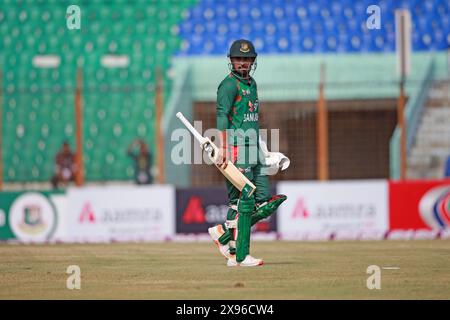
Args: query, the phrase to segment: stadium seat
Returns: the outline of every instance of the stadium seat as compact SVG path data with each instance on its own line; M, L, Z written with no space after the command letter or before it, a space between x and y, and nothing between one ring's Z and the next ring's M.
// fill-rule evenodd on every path
M13 152L5 153L4 164L9 164L5 176L5 181L48 181L53 173L54 157L64 139L69 139L73 148L75 131L74 107L77 63L83 67L83 104L86 180L112 179L128 179L133 175L127 169L130 165L124 150L132 140L139 136L150 142L153 138L153 122L154 94L144 89L155 81L154 71L157 66L167 68L172 54L182 46L180 36L190 35L189 22L183 25L181 19L192 17L201 22L217 14L214 4L197 9L194 5L196 1L183 1L174 6L171 2L123 1L106 2L98 0L83 1L83 10L86 14L81 31L69 30L60 24L66 14L66 5L60 1L52 0L51 5L43 6L37 1L29 1L26 6L18 5L13 1L3 1L0 10L0 63L7 70L8 84L4 89L5 114L9 124L4 126L6 140L5 145L13 146ZM126 69L106 69L101 66L101 57L107 53L128 54L131 63ZM61 64L56 68L36 68L32 63L33 56L37 54L54 54L61 57ZM22 167L30 169L24 170L16 169L19 161ZM205 49L205 41L200 48ZM28 153L23 154L24 147ZM212 50L216 50L214 42Z
M5 72L4 107L8 124L4 126L4 136L14 138L14 143L5 140L5 145L14 145L13 152L5 153L4 163L12 164L20 159L29 170L6 169L6 181L24 181L28 178L47 182L52 174L53 157L64 138L73 142L75 127L73 104L78 65L83 68L83 107L84 113L87 180L108 179L108 171L97 162L109 160L108 167L116 179L128 179L130 175L130 163L117 153L138 135L149 141L153 140L154 94L144 88L155 84L155 68L168 68L172 55L225 55L232 40L244 37L252 39L259 53L281 53L334 52L341 53L364 52L395 52L395 10L400 8L410 9L414 26L412 38L414 50L446 50L450 45L450 27L449 2L441 0L432 1L398 0L380 1L383 28L379 30L368 30L365 26L366 8L373 3L369 0L336 0L332 1L282 0L215 1L210 0L166 1L125 0L111 1L95 0L82 2L86 18L80 31L67 29L61 22L67 13L64 1L50 0L46 7L39 1L23 1L20 6L14 0L3 1L0 10L0 64ZM128 67L117 69L108 69L101 65L102 56L108 53L126 55L131 61ZM54 54L61 58L61 64L55 69L36 68L31 61L36 54ZM22 157L20 152L25 146L38 157ZM171 80L166 77L165 95L170 93ZM114 140L118 147L112 147L108 140Z
M391 52L395 50L395 39L391 36L395 31L394 11L400 7L411 10L413 22L418 27L413 29L414 50L444 50L448 45L446 37L450 30L448 6L445 1L429 1L419 2L410 0L400 1L383 1L379 3L382 13L383 28L379 31L383 33L371 41L364 38L364 31L367 15L366 8L374 3L368 0L359 0L355 1L339 0L333 1L328 6L321 2L314 2L299 0L291 2L254 0L247 2L241 3L238 11L236 1L221 3L211 8L211 1L204 0L199 2L197 8L191 9L192 14L180 24L181 35L186 43L193 44L178 53L195 55L203 54L199 44L214 40L217 33L228 37L228 41L221 41L221 46L238 37L259 38L262 44L261 53L275 53L298 52L298 48L293 41L287 41L290 45L272 46L270 38L276 35L281 38L285 36L289 38L289 33L298 31L303 38L302 51L329 52L378 52L382 51ZM194 22L205 26L210 21L217 21L217 32L203 32L195 34L182 28L190 25ZM337 41L323 41L324 33L337 32L341 35L346 35L347 42ZM241 12L248 12L247 19L237 32L233 28L236 21L242 22ZM214 48L206 53L213 53L226 52L227 48L220 48L216 42ZM299 29L291 28L291 24L297 25Z

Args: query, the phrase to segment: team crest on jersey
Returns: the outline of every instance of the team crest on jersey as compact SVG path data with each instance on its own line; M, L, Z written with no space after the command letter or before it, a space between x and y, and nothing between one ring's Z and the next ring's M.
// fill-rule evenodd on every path
M252 103L250 100L248 103L249 111L252 112L257 111L258 109L259 103L257 99L255 102L256 103Z
M247 173L251 172L251 167L247 167L245 168L238 168L239 171L244 174Z
M254 106L252 102L250 100L248 103L250 113L251 112L255 111L254 110L253 106Z
M242 89L242 92L244 96L246 95L250 95L250 90L248 89Z
M244 42L241 43L240 51L244 53L248 53L250 50L248 43Z

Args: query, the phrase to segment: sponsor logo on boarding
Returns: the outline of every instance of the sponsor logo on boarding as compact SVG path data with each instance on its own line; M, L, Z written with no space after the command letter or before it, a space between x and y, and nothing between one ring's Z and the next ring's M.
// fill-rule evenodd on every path
M82 223L86 221L86 222L95 223L95 215L90 202L86 202L83 207L79 216L79 222Z
M305 201L303 198L299 198L297 201L291 216L293 220L294 219L303 218L305 219L309 217L310 215L308 208L306 206Z
M183 213L182 218L183 223L188 224L197 224L210 223L214 224L217 223L221 223L226 220L226 216L228 211L228 205L218 205L212 204L208 205L204 205L201 197L194 195L189 200L186 208Z
M96 215L90 202L86 202L83 206L78 217L78 222L81 224L117 224L130 223L134 224L145 223L151 221L155 222L161 220L162 214L158 208L144 207L135 206L137 207L115 208L102 208L100 214Z
M182 218L183 222L187 224L198 223L204 223L206 222L205 215L205 211L202 204L202 200L200 197L196 196L192 196L189 200L188 204L183 214Z
M180 189L176 191L176 232L180 234L201 234L206 233L208 228L226 221L228 212L230 208L228 204L227 190L223 187L194 188L192 189ZM257 231L271 232L277 230L277 223L276 219L273 215L265 220L258 223L255 227ZM276 190L273 184L270 189L271 193L275 194Z
M313 218L319 220L339 219L348 220L366 218L373 217L376 213L376 209L374 205L370 204L357 204L347 203L323 205L316 206L312 210L308 207L304 198L298 198L295 206L291 214L291 219L302 219Z
M25 193L17 198L12 205L9 214L9 223L12 231L19 240L28 241L44 241L49 239L52 235L56 226L56 213L49 199L44 195L37 193Z
M441 229L450 228L450 185L446 185L433 188L423 195L419 203L419 209L420 215L424 222L429 226L434 229Z

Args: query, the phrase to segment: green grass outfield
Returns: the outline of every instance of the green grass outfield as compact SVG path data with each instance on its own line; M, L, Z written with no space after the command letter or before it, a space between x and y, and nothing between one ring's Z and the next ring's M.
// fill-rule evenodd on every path
M266 265L255 268L228 268L214 245L208 242L192 243L90 244L19 245L0 244L0 299L450 299L450 240L429 240L403 241L394 241L305 242L261 241L252 243L252 254L256 257L263 257ZM381 290L368 290L365 283L369 276L366 272L368 265L377 265L381 267L397 267L401 269L381 270ZM81 290L66 289L66 270L69 265L78 265L81 269Z

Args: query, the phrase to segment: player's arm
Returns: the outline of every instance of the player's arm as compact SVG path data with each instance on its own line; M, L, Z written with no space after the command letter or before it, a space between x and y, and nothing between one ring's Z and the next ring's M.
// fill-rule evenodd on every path
M227 138L226 130L224 131L220 131L220 140L218 144L219 150L219 154L218 163L216 163L224 169L227 167L227 163L229 158L229 151L227 145L228 145Z
M290 164L290 159L282 153L278 152L270 152L265 141L259 135L259 146L263 160L263 164L269 168L264 168L264 172L267 174L272 175L277 173L279 169L284 170L288 168Z
M225 81L221 83L218 89L217 95L216 112L216 125L217 129L221 132L221 140L217 143L219 150L220 155L219 156L218 164L226 167L227 160L229 157L227 136L226 131L228 127L229 119L229 115L234 102L235 97L237 93L237 88L235 83L231 81Z

